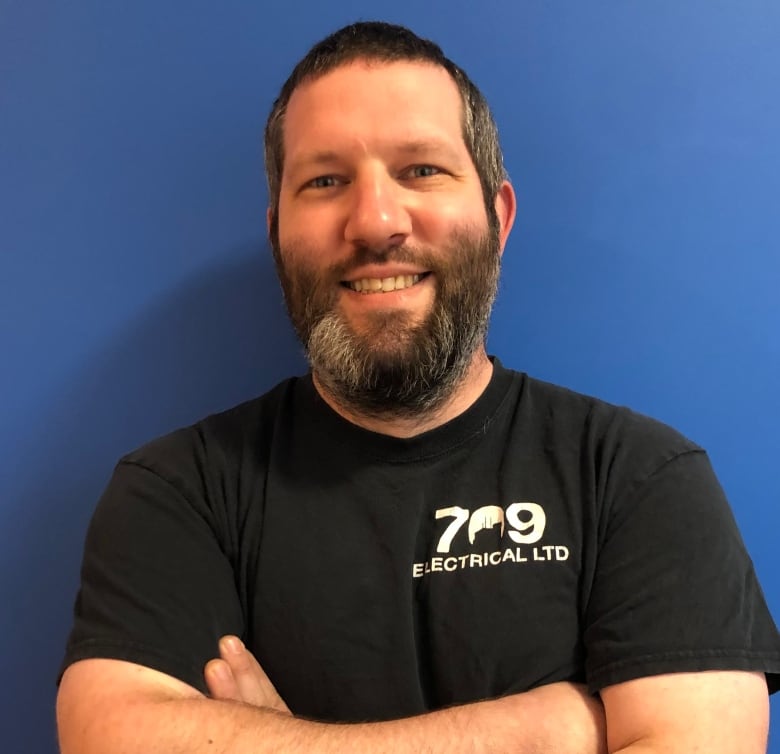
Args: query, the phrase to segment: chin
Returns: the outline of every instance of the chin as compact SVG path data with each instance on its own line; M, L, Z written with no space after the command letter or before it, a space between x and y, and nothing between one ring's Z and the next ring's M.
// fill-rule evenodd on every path
M427 325L430 317L430 312L419 313L407 310L389 309L379 310L364 314L359 316L344 317L345 323L354 336L363 340L372 339L374 347L379 348L383 343L400 345L404 342L412 339L419 330Z

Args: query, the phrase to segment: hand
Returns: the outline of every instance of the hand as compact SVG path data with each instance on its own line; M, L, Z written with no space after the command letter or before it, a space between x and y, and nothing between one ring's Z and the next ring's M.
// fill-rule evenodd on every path
M239 638L234 636L225 636L219 641L220 658L209 661L205 666L204 675L206 683L212 698L220 700L241 702L257 707L272 709L291 716L290 711L253 655L246 648Z

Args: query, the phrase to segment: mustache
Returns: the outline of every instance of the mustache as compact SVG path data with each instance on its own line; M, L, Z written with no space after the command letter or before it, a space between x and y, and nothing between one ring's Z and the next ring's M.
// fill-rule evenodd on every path
M327 269L327 276L337 280L344 280L355 269L370 264L398 263L415 265L430 271L435 269L438 265L436 255L427 250L407 244L378 249L367 246L356 247L352 255L347 259L332 265Z

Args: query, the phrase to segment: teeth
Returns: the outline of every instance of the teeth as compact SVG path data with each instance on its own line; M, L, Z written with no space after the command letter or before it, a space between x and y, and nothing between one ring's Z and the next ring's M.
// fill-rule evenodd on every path
M379 278L366 278L350 282L348 285L354 291L367 294L381 292L390 292L407 288L419 282L420 278L419 274L413 275L400 275L395 277Z

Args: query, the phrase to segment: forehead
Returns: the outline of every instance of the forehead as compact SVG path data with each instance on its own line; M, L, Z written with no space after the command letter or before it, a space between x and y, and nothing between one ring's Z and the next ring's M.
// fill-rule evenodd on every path
M432 63L407 61L389 63L360 60L343 65L315 79L306 81L297 87L289 100L284 120L284 143L286 159L294 159L298 153L313 149L333 149L359 144L368 149L399 141L444 140L465 148L462 137L462 101L457 85L445 69Z

